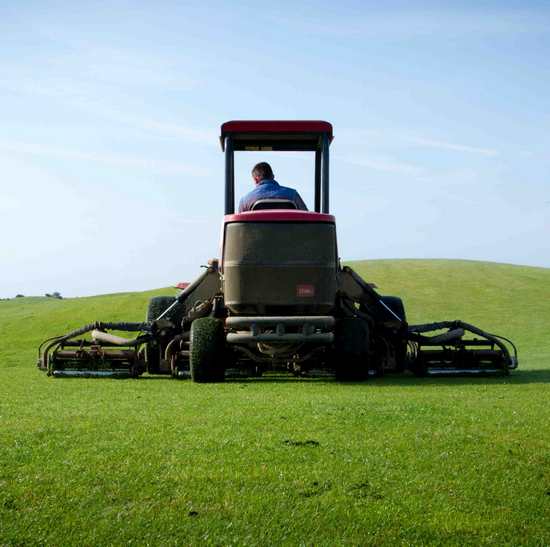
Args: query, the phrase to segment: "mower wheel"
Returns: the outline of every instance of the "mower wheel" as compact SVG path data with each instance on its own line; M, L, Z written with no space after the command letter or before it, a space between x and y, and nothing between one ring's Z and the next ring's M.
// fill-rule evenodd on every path
M220 382L224 380L225 372L224 360L225 358L225 334L222 320L210 317L203 317L193 321L190 332L190 365L191 377L194 382L204 383L209 382Z
M352 317L348 317L337 320L335 332L335 365L336 379L340 381L360 381L368 379L369 363L368 355L369 345L369 333L368 324L364 321L358 318Z
M164 348L162 343L158 341L153 341L146 344L145 349L145 357L147 365L147 372L157 375L160 371L161 358ZM154 321L167 309L174 303L176 297L170 296L158 296L150 299L146 314L146 321ZM172 321L176 327L180 327L184 313L183 305L177 305L166 318Z

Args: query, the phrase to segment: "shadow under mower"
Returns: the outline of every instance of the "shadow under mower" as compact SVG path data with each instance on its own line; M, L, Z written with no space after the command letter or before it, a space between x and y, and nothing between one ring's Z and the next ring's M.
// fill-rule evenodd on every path
M507 374L518 365L516 347L507 338L488 333L463 321L448 321L418 325L408 325L402 300L395 296L382 296L349 267L340 265L337 249L335 219L329 212L329 147L333 137L331 124L323 121L231 121L222 125L220 138L225 157L225 204L220 261L213 259L200 277L184 288L177 297L161 296L150 299L144 323L115 323L95 322L64 335L46 340L39 348L38 367L54 377L139 377L142 373L171 375L177 378L191 377L195 382L218 382L229 376L259 376L266 371L280 370L299 375L334 374L338 380L365 380L371 375L408 370L419 376L442 374ZM257 201L249 212L235 214L234 179L234 151L314 151L315 165L314 211L298 211L292 202L278 199ZM115 330L134 333L131 338L115 335Z

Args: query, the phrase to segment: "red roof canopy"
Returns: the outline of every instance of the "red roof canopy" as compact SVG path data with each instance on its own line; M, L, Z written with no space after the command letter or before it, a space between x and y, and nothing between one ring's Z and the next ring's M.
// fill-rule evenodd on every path
M288 120L268 121L249 120L247 121L228 121L221 126L221 134L220 139L223 150L225 145L225 137L232 136L235 150L265 151L270 150L320 150L321 136L327 134L330 143L333 138L332 125L325 121Z

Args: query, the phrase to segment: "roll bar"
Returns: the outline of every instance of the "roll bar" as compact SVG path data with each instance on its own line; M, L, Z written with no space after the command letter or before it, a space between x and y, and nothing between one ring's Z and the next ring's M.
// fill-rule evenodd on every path
M314 209L316 213L329 213L329 149L332 138L332 134L326 132L319 134L318 143L315 149L315 192ZM234 136L230 134L222 137L222 146L225 151L225 214L228 215L235 213L235 155ZM257 147L263 151L272 150L272 147ZM293 148L286 148L290 150Z

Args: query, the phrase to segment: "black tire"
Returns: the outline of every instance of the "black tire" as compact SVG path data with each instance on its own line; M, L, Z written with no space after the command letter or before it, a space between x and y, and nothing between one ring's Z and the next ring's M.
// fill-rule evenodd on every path
M223 323L220 319L209 317L203 317L193 321L190 333L190 365L191 377L194 382L204 383L209 382L220 382L224 381L225 371L224 361L225 357L225 335Z
M334 364L337 381L362 381L368 379L369 365L369 333L368 324L363 319L352 317L338 319L335 330L335 347Z
M161 362L161 355L166 346L159 339L146 344L145 349L145 358L147 366L147 372L151 374L157 374L161 372L160 368ZM146 321L154 321L167 309L174 303L176 297L170 296L158 296L150 299L148 305L146 316ZM174 307L166 318L173 322L175 327L180 327L184 313L183 305L179 305Z

